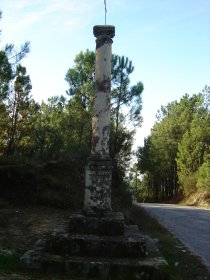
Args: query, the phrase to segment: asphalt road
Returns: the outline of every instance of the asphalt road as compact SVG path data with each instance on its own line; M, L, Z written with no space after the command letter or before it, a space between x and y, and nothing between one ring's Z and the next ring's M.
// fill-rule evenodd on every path
M206 266L210 269L210 210L199 208L169 204L140 203L136 205L142 206L148 213L159 221L163 225L176 237L182 241L190 250L193 254L199 256L203 261Z

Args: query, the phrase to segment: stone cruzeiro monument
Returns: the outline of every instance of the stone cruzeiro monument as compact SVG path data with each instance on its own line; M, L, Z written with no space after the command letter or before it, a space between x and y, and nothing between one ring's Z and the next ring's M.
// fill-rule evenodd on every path
M66 277L73 275L84 277L93 277L99 279L140 279L145 280L151 279L168 280L167 264L163 258L157 253L157 248L152 240L144 237L139 231L136 225L125 225L123 213L112 211L111 202L111 189L112 163L109 153L109 133L110 111L111 71L111 52L112 40L115 35L115 27L107 25L99 25L93 27L93 32L96 39L96 51L95 88L94 103L92 123L92 142L91 153L86 166L84 207L82 211L71 215L67 222L56 227L54 231L36 242L33 248L25 253L20 261L22 266L26 268L37 269ZM146 241L149 246L146 246Z

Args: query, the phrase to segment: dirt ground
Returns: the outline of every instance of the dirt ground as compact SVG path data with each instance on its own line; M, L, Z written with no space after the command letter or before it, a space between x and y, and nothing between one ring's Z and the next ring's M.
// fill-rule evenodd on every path
M0 255L16 255L20 256L26 251L32 248L33 244L41 237L48 232L49 232L58 224L65 220L67 220L71 213L70 210L57 209L48 207L41 206L33 207L22 208L3 203L0 200ZM35 278L27 274L27 275L20 273L4 273L0 271L0 280L16 280L41 279L39 278Z

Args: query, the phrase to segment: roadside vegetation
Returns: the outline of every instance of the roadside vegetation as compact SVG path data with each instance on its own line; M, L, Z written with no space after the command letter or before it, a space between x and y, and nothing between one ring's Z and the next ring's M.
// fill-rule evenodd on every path
M171 280L187 280L191 279L198 280L206 280L210 279L210 272L198 257L193 256L187 248L178 239L174 238L170 232L169 232L153 218L149 215L146 212L143 208L134 206L127 211L127 217L130 222L137 224L139 228L142 233L150 236L155 240L160 251L168 263L169 267L170 277Z

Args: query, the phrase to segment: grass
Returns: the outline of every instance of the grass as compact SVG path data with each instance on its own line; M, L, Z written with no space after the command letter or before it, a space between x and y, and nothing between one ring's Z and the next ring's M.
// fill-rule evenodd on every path
M147 214L143 208L139 207L132 207L128 213L128 219L137 224L141 232L148 235L153 238L157 240L157 244L162 254L167 261L169 266L170 278L172 280L205 280L210 279L210 273L198 257L192 255L188 249L178 239L174 238L170 232L168 231L153 218Z
M19 265L19 256L15 255L7 255L9 256L0 255L0 273L2 272L6 273L8 272L12 272L17 270Z

